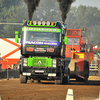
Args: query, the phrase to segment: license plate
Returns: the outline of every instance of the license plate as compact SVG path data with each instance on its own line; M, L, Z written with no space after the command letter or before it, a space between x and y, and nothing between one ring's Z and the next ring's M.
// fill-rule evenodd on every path
M36 73L44 73L44 70L35 70Z

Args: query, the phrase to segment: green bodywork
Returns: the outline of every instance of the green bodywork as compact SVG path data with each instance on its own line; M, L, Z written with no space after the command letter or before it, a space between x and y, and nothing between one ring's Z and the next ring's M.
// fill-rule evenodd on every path
M100 53L98 53L99 58L100 57Z
M63 40L64 44L67 45L67 40L69 39L65 36Z
M31 66L36 67L52 67L52 59L47 57L31 57L33 58L28 58L28 62L27 65L31 67Z
M18 43L19 38L18 37L19 32L17 31L15 31L15 43Z
M41 32L56 32L61 33L61 29L53 28L46 28L34 27L24 27L23 26L22 31L28 31Z

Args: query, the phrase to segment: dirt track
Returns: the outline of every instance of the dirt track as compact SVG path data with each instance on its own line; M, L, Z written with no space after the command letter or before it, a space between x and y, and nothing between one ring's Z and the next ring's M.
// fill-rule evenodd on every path
M71 83L68 85L55 85L53 81L48 82L46 81L41 81L43 82L36 84L27 82L29 83L25 84L20 84L19 79L9 79L8 81L5 79L0 81L0 93L2 100L65 100L68 88L69 89L73 89L74 95L74 100L91 100L98 99L99 97L100 81L100 77L94 76L93 78L93 76L89 78L89 82L86 83L82 82L76 82L75 80L71 80Z

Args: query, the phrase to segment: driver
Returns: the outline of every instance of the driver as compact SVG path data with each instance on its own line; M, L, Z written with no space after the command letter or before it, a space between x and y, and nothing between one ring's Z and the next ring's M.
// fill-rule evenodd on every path
M57 36L56 34L53 34L53 39L54 41L58 41Z
M30 40L31 41L35 40L34 39L34 35L32 33Z
M56 39L56 34L55 35L54 33L53 38Z

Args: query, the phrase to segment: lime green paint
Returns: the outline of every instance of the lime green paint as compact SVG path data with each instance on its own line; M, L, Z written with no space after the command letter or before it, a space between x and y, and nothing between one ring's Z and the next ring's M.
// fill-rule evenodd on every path
M48 67L52 67L52 60L53 59L49 58L47 60L47 65Z
M29 19L27 22L27 26L37 26L48 27L56 27L57 22L55 22L55 25L32 25L34 24L30 25L29 23Z
M52 59L47 57L31 57L33 58L28 58L28 66L37 67L52 67Z
M50 46L42 45L40 46L43 47L48 47Z
M26 46L34 47L34 45L28 45Z
M26 65L30 66L33 66L34 58L28 58L28 64Z
M61 29L53 28L41 28L37 27L39 28L35 27L24 27L23 26L22 31L29 31L42 32L56 32L61 33Z
M64 44L67 45L67 40L69 39L65 36L63 40Z
M19 43L18 42L19 38L18 40L18 35L15 35L15 43Z
M15 34L18 35L19 33L19 31L15 31Z
M15 43L18 43L19 38L18 37L19 31L15 31Z
M98 53L99 58L100 57L100 53Z

